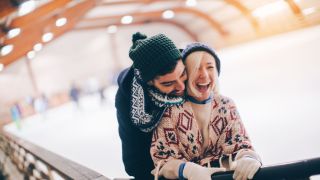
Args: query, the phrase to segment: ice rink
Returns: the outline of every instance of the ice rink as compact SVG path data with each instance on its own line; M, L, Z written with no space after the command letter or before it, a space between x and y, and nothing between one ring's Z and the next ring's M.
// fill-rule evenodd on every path
M260 154L265 165L281 163L316 157L320 157L320 130L320 112L319 108L320 96L320 27L316 26L305 30L293 32L228 48L218 51L222 62L220 80L221 93L232 98L235 102L256 150ZM69 103L57 108L49 110L44 116L40 115L33 116L23 120L22 128L19 132L13 123L4 128L10 132L33 143L81 164L98 172L110 178L117 177L127 177L122 164L120 141L117 131L117 123L114 105L114 96L117 86L107 88L108 101L101 106L98 95L85 96L81 100L81 108L77 109L74 104Z

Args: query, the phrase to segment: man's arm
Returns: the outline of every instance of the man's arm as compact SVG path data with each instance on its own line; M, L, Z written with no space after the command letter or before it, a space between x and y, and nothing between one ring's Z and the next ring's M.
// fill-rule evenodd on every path
M146 133L142 132L132 124L130 116L130 83L126 83L124 77L128 75L128 70L124 70L119 76L118 80L119 88L116 97L117 118L119 126L119 133L122 145L122 157L124 164L126 172L130 175L135 177L135 179L153 179L153 177L150 173L153 168L153 164L149 153L151 142L151 133Z
M149 151L150 145L150 141L151 137L150 133L144 133L134 127L130 125L128 126L129 122L124 121L120 122L124 117L118 110L117 115L119 123L119 134L121 139L122 145L122 157L124 164L126 172L130 175L135 177L135 179L154 179L150 172L153 168L153 163L152 163Z

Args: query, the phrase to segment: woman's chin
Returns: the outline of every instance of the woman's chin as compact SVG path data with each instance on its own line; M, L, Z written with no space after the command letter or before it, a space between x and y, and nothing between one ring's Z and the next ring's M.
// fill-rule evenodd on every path
M210 87L206 88L196 88L197 90L200 94L200 96L196 98L197 100L202 101L208 99L210 97L210 93L211 89Z
M196 100L201 101L207 100L210 96L210 93L208 92L203 92L205 93L200 93L201 95L199 97L195 98Z

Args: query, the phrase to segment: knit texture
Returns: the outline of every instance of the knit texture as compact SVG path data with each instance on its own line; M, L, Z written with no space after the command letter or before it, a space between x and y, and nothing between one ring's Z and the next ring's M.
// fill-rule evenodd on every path
M129 56L133 61L133 66L140 70L142 78L145 82L147 82L152 79L159 75L159 72L172 64L176 63L181 58L181 54L179 50L169 38L163 34L160 34L147 38L147 36L137 32L132 36L132 40L133 44L129 51Z
M204 138L201 133L190 102L188 101L181 106L175 106L167 109L162 118L160 123L153 133L151 149L150 150L151 156L155 165L161 160L166 162L171 159L178 159L186 161L190 161L202 165L207 164L217 160L223 156L235 156L239 150L244 149L253 150L251 143L243 125L234 103L231 99L220 95L214 97L212 105L212 112L210 116L210 120L208 126L208 137ZM207 146L204 146L204 139L208 140Z
M213 56L215 60L218 73L219 76L220 72L220 61L219 57L218 57L213 49L207 45L199 42L195 42L188 45L187 46L182 52L182 59L185 63L186 58L192 53L196 51L203 51L207 52Z

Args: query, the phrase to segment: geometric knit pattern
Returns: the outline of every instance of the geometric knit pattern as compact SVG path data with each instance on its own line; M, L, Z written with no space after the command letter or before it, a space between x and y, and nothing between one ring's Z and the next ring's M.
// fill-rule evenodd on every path
M152 119L152 116L149 114L145 112L145 104L144 100L145 100L143 88L137 80L136 77L133 77L132 88L131 93L132 91L131 106L131 118L134 124L145 124L149 123Z
M171 97L168 95L161 95L164 94L159 92L158 98L159 97L163 98L163 103L160 98L157 100L157 104L154 100L152 101L155 108L151 109L149 113L147 112L145 108L148 104L146 105L147 98L155 98L150 94L150 90L147 86L143 86L143 82L141 78L141 74L138 69L134 69L134 74L132 82L131 97L131 107L130 114L132 123L142 131L145 132L150 132L155 129L156 126L160 123L161 117L165 110L168 106L179 105L183 103L184 99L180 97ZM158 95L155 91L153 95ZM145 94L151 95L149 96Z
M153 132L150 154L156 167L158 161L163 160L165 162L171 159L180 159L186 161L190 161L201 165L205 165L209 162L217 160L224 155L235 155L240 149L249 149L253 150L250 140L246 132L235 105L231 99L220 95L217 95L213 97L212 110L208 127L209 145L204 149L202 148L203 142L203 138L201 134L190 103L189 100L180 106L174 106L166 109L165 116L163 116L160 123Z

